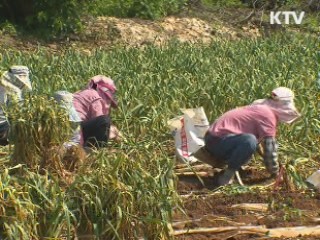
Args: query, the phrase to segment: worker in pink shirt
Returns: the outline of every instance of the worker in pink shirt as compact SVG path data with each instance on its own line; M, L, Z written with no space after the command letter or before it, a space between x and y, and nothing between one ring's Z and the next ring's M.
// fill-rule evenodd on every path
M279 168L277 157L276 129L279 122L287 123L291 123L300 116L294 105L294 93L289 89L285 87L280 87L273 90L270 98L257 100L250 105L240 107L229 111L225 113L214 122L210 127L205 136L205 148L213 157L227 166L224 172L216 178L218 185L224 185L228 184L238 170L249 161L252 156L257 150L260 142L263 148L263 157L266 168L271 175L277 176Z
M83 143L85 147L96 147L98 148L106 146L109 139L109 135L117 134L118 132L117 128L114 126L111 127L111 117L110 119L111 108L117 108L117 103L115 97L116 90L117 90L113 80L112 79L102 75L98 75L90 79L87 88L83 90L77 92L73 94L73 104L75 108L78 113L81 120L81 127L82 131ZM114 133L110 134L110 127Z

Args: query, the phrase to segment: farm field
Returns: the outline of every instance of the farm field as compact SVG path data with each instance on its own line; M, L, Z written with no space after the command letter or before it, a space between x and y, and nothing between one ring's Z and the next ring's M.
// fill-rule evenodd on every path
M245 186L240 186L236 181L234 185L215 190L217 187L212 184L213 180L213 176L202 177L204 185L194 176L179 176L178 192L182 197L186 214L181 214L179 211L175 216L173 224L177 234L185 232L185 234L177 235L175 239L235 239L239 240L248 239L318 239L319 235L311 236L299 236L302 232L300 227L304 227L310 233L319 231L319 212L317 207L320 203L319 194L309 190L303 191L295 191L288 189L286 185L279 187L274 187L273 182L264 171L253 166L248 166L240 174L240 175ZM210 166L196 164L203 169L209 168L209 172L216 172ZM191 233L193 229L196 233ZM313 228L311 231L307 228ZM190 233L186 232L188 229Z
M232 240L255 239L319 239L320 233L316 236L276 237L276 233L268 230L284 227L317 227L320 220L320 194L305 185L305 179L319 167L319 128L319 88L317 82L319 67L319 40L315 35L295 32L287 32L274 35L268 38L244 39L233 41L219 39L209 44L188 44L175 41L163 46L148 45L138 48L116 46L85 51L73 48L62 51L51 51L40 47L31 51L20 51L16 49L0 49L1 71L12 65L26 65L32 70L31 80L35 90L30 97L30 103L14 110L13 121L18 124L29 118L31 125L22 125L31 129L47 123L43 116L53 116L50 122L62 124L58 126L51 124L50 129L42 128L42 140L50 142L38 151L31 130L27 142L16 138L18 148L13 146L1 148L0 203L0 239L11 239L227 239ZM282 126L278 129L279 157L281 163L285 168L285 181L276 186L268 176L259 157L255 156L247 168L240 172L245 186L239 186L236 181L233 185L216 189L211 178L217 170L201 164L197 167L181 166L174 155L174 141L167 125L168 120L180 114L180 108L203 107L210 122L229 109L250 103L267 95L277 86L288 86L296 92L296 104L303 117L291 126ZM45 158L47 162L57 161L54 149L65 139L56 137L68 127L59 122L59 116L50 115L53 105L46 97L58 90L76 91L84 87L89 78L98 74L107 75L114 79L118 88L119 108L112 112L112 119L126 137L121 143L111 142L106 150L93 151L90 155L78 162L76 168L62 172L55 166L49 166L46 173L39 173L32 168ZM234 205L245 203L260 204L243 207ZM193 233L186 231L200 228L203 232ZM37 119L41 123L33 123L30 119ZM46 114L39 115L39 108ZM33 156L28 146L35 151ZM21 158L14 159L20 153ZM48 139L46 133L51 135Z

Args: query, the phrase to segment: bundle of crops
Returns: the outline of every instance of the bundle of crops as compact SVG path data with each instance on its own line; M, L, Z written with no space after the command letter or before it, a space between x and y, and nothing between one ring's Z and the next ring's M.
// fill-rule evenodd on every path
M35 173L24 169L21 175L10 175L8 170L1 172L0 177L0 238L9 240L22 239L31 239L36 240L40 239L53 238L57 239L58 237L67 236L71 239L73 234L72 227L72 222L73 215L68 209L64 191L60 188L59 184L53 177L46 174Z
M6 170L0 174L0 238L3 239L30 239L35 237L37 223L35 222L36 217L34 213L36 206L32 202L26 188L20 185L8 174L8 170Z
M23 101L17 102L12 102L7 109L8 118L10 123L10 132L9 134L10 144L13 144L12 162L15 164L23 164L33 170L42 170L51 168L57 170L61 170L62 166L61 161L61 146L63 142L67 141L71 133L71 128L68 116L65 110L61 107L52 99L44 95L35 96L29 95Z
M68 190L70 208L75 214L77 221L78 237L89 236L94 236L100 239L138 239L143 237L145 239L169 239L171 217L171 213L173 208L177 202L176 194L172 184L172 179L171 175L173 164L169 158L157 157L156 154L150 154L148 159L144 158L143 153L139 153L138 148L133 148L128 155L122 152L109 154L111 153L107 151L100 151L94 157L95 161L91 167L84 169L83 173L79 174Z

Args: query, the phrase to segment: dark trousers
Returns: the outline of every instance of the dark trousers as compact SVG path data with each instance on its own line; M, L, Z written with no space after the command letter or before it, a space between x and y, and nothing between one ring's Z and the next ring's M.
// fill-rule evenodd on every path
M84 142L84 146L87 147L94 147L99 148L106 147L109 138L109 134L111 121L109 116L103 115L82 123L81 122L82 131Z
M8 138L9 126L8 122L3 122L5 123L0 124L0 146L4 146L8 145Z
M205 137L205 144L206 148L211 154L227 164L230 169L239 170L241 166L247 163L256 150L258 145L257 139L254 135L250 134L231 134L221 137L212 136L211 134L207 133Z

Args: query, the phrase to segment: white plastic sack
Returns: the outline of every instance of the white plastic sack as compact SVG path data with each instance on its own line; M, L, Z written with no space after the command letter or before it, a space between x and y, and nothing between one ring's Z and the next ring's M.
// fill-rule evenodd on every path
M317 170L317 171L312 174L312 175L307 178L307 182L308 182L313 185L316 189L320 190L320 170Z
M188 109L182 109L183 115L167 121L175 141L175 145L176 153L179 158L184 161L190 162L194 162L199 161L194 157L190 155L195 152L204 145L204 136L209 127L209 123L206 115L202 106L198 108Z

